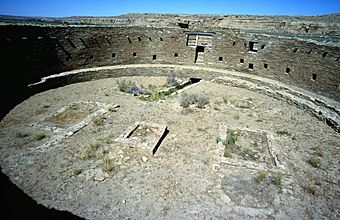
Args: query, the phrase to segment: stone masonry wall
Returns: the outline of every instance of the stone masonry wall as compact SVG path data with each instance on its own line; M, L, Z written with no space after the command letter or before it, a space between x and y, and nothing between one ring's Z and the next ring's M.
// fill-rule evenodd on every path
M61 27L17 26L0 26L0 47L3 57L1 61L3 83L5 84L1 89L2 97L7 106L13 107L20 98L23 99L32 94L26 86L31 83L37 82L42 77L68 70L110 65L146 63L155 63L189 65L202 65L216 68L231 69L258 75L308 89L339 101L340 97L340 60L340 48L335 45L310 42L297 39L259 35L250 35L240 31L227 29L206 29L214 33L211 48L205 48L204 55L204 62L200 64L195 64L196 48L186 46L187 35L179 28L95 27Z

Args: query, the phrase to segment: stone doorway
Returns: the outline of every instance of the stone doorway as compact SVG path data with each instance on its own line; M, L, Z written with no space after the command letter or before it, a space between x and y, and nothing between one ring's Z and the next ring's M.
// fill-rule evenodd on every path
M197 46L196 49L195 59L195 63L199 63L203 64L204 62L204 52L205 48L202 46Z

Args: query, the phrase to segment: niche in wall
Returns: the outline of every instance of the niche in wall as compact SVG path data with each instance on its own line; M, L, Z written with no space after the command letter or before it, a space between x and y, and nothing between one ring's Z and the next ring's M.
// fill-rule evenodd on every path
M314 73L313 75L312 73L312 80L315 81L316 81L317 76L318 75Z
M327 56L328 52L323 52L322 57L323 58L325 58Z
M257 52L258 50L257 46L258 42L254 42L252 41L250 42L249 43L249 51L253 52Z
M291 69L287 67L286 70L286 74L290 73Z
M178 23L178 26L181 28L189 28L189 24L187 23Z
M253 63L249 63L248 67L249 69L253 69L254 68L254 64Z

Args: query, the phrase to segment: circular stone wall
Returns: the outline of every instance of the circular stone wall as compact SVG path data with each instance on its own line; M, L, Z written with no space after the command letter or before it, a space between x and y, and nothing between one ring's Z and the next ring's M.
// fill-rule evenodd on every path
M0 48L4 56L1 60L3 86L0 90L2 103L0 129L0 163L2 170L10 180L38 203L90 219L105 218L172 218L286 218L339 218L339 173L338 166L340 94L338 26L329 24L319 27L318 18L299 18L300 22L289 22L296 18L279 17L271 18L263 17L253 31L238 22L257 20L251 16L222 18L198 16L185 28L176 25L183 17L170 18L144 19L144 24L136 23L135 15L130 15L102 28L96 25L78 25L88 18L73 18L74 25L48 23L44 26L22 18L23 25L14 25L9 20L0 26ZM182 81L180 89L168 88L169 82ZM149 96L134 95L120 91L151 92ZM305 21L316 26L311 30L300 25ZM226 19L232 28L226 28Z

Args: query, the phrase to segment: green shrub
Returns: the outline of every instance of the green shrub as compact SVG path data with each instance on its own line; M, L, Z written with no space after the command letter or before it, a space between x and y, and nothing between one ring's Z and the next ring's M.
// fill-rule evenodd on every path
M235 143L237 139L237 137L234 131L233 130L229 130L227 134L227 138L226 139L227 145L234 144L235 144Z
M35 140L39 140L38 141L43 139L46 138L46 134L44 132L40 131L39 131L35 133L34 136Z
M228 97L227 96L223 96L223 101L226 105L228 102Z
M282 181L283 177L282 174L276 174L272 176L271 182L275 185L279 187L283 186L282 185Z
M135 87L137 85L134 82L125 80L117 80L117 85L119 90L123 92L129 92L129 91L131 87Z
M102 159L101 164L101 168L103 172L112 172L114 168L114 164L113 164L112 160L109 159L107 155L108 154L104 154L104 156L102 156L101 161Z
M236 100L232 102L233 105L238 108L249 109L250 109L254 106L253 105L249 100Z
M100 145L98 142L94 141L86 145L84 149L82 151L80 155L80 158L83 160L87 160L92 158L96 156L97 149L101 146Z
M291 136L291 133L285 130L280 130L275 132L277 133L277 134L281 136L285 135L286 136Z
M224 146L224 157L232 158L232 149L234 146L237 139L237 137L234 131L233 130L229 130L227 134L225 139L221 138L220 136L216 136L215 139L217 143L222 143Z
M259 183L263 181L267 178L268 173L264 171L260 172L255 178L255 180L258 184Z
M308 193L314 196L316 195L318 190L317 187L311 184L309 184L304 186L303 185L303 189Z
M93 117L91 118L93 119L91 119L94 124L98 126L102 124L104 120L103 117L104 116L98 115Z
M20 131L16 131L16 137L21 138L28 137L30 134L28 132Z
M320 168L321 166L321 160L320 158L315 156L311 156L308 160L307 162L313 167L316 168Z
M224 152L223 156L228 158L232 158L232 154L230 150L227 146L225 146L224 151Z

